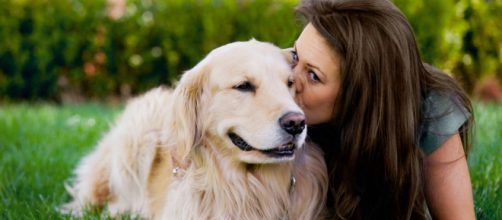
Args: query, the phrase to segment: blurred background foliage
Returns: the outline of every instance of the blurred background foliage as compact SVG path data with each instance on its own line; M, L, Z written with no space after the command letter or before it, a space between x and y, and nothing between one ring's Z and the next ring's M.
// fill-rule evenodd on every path
M142 92L152 87L162 84L170 85L181 73L194 65L212 49L225 43L253 38L274 43L282 48L292 46L303 25L293 10L298 1L294 0L62 0L0 0L0 100L49 100L61 102L125 97ZM475 92L478 84L487 80L502 79L502 24L502 0L425 0L419 1L393 0L406 15L414 28L424 60L441 68L458 78L470 93Z

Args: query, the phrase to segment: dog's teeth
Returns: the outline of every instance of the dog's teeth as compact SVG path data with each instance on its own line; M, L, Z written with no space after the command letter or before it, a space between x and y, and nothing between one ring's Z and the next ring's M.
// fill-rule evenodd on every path
M287 151L292 150L294 149L294 144L289 144L285 145L281 148L278 150L289 150Z

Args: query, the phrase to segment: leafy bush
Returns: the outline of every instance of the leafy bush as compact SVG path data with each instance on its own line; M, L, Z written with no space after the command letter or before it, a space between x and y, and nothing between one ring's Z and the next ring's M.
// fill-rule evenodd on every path
M183 72L191 67L213 48L232 41L254 39L272 42L282 47L290 47L298 35L302 25L292 12L298 0L166 0L162 1L144 0L124 0L125 6L122 15L113 16L111 2L121 2L122 0L40 0L36 1L18 0L3 0L0 9L0 99L47 99L54 100L82 98L101 98L110 96L135 94L160 84L169 84ZM393 0L408 17L414 28L424 60L458 76L470 92L476 82L488 75L496 74L502 79L501 30L496 28L502 17L502 0L481 1L471 0L429 0L417 1Z
M103 0L88 0L84 1L56 0L24 1L7 0L0 10L0 80L0 98L21 99L61 99L60 93L86 97L100 97L117 94L137 93L160 84L168 84L181 73L191 67L213 48L232 41L256 38L260 40L273 42L282 47L291 46L301 28L295 21L293 10L295 1L276 1L258 0L238 1L224 0L220 1L182 0L159 1L137 0L127 1L123 15L117 19L109 16L110 4Z
M502 80L502 31L499 27L502 20L502 0L486 0L482 1L472 0L426 0L418 1L394 0L395 4L407 15L414 29L422 56L425 61L441 68L454 75L462 82L464 87L468 92L472 92L477 82L492 75L496 75Z

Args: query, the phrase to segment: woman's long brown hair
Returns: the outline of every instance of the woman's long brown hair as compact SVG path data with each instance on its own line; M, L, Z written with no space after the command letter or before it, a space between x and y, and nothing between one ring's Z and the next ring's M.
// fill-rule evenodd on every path
M428 217L423 187L423 153L419 145L420 126L424 119L421 112L423 100L431 90L457 97L471 114L473 109L467 96L452 78L438 70L423 64L417 46L411 26L400 10L387 0L303 0L295 10L306 18L330 44L334 52L341 56L341 85L334 108L334 119L329 123L309 128L309 137L322 146L325 152L330 178L330 193L327 206L334 218L345 219L424 219ZM470 146L469 136L472 117L460 130L466 154Z

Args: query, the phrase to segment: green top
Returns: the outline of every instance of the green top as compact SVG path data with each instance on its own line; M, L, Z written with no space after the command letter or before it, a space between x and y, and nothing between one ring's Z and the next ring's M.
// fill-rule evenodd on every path
M425 154L429 155L440 146L449 138L458 132L459 128L464 124L471 115L462 105L459 101L457 97L444 95L432 91L425 99L422 106L422 111L424 116L421 128L420 129L420 145Z

